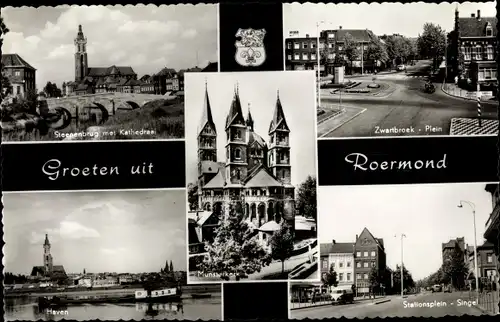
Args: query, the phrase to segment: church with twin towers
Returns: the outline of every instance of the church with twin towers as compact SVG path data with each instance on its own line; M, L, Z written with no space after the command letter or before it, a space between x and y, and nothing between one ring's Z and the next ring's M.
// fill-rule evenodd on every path
M224 123L217 126L213 118L208 88L206 83L202 117L197 131L198 159L198 204L199 210L216 214L220 220L224 220L231 213L236 213L241 215L257 229L267 222L274 221L278 224L284 220L293 226L295 209L295 188L291 181L290 146L290 132L278 91L274 105L273 118L269 120L268 137L268 143L258 134L254 130L255 121L252 116L249 103L246 119L243 113L238 85L236 85L232 101L228 103L228 112ZM217 145L218 140L224 140L224 160L218 160Z

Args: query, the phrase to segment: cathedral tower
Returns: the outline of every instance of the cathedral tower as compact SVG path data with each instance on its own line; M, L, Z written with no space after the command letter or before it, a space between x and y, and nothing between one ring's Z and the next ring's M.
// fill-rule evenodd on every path
M205 82L205 93L203 111L202 116L198 130L198 188L199 202L198 204L200 208L202 207L201 202L202 193L201 192L202 187L215 176L218 170L217 159L217 147L216 143L217 135L216 127L213 120L207 85Z
M247 143L247 126L243 114L239 94L238 86L235 91L228 115L226 119L226 124L225 128L227 140L226 147L226 182L229 184L241 184L241 182L247 175L247 166L248 166L246 145Z
M87 75L88 69L86 48L87 40L83 33L81 24L79 28L77 36L74 40L75 48L75 81L78 82L84 79Z
M290 131L287 124L281 103L279 96L279 91L278 91L276 103L272 121L271 121L268 133L270 138L268 157L268 165L274 176L286 184L290 184L291 182L290 147L289 142L289 137Z
M48 238L48 234L46 234L45 237L45 241L43 245L44 253L43 259L44 267L45 274L48 275L52 273L53 265L52 255L50 254L50 250L51 246L49 241Z

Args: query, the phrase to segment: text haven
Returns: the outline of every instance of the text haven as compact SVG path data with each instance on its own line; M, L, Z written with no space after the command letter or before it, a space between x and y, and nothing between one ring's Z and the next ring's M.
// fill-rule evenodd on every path
M359 153L351 153L344 158L346 162L353 165L354 170L370 171L383 170L409 170L432 169L442 169L447 167L446 158L446 154L443 155L442 159L436 160L425 160L403 161L370 161L366 155Z

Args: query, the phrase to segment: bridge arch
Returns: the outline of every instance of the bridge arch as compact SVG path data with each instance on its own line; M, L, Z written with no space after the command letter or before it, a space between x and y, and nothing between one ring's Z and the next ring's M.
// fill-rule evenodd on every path
M53 120L53 119L49 121L49 117L54 116L54 115L49 112L49 113L46 117L47 123L49 127L55 130L61 130L69 126L71 123L73 117L70 111L68 109L59 106L54 108L55 111L57 115L57 120Z
M101 119L99 123L99 124L103 124L106 123L109 118L109 113L107 109L102 104L94 102L93 104L100 110L102 114L101 115Z
M137 103L133 101L126 101L127 105L128 104L132 107L132 111L133 110L140 108L140 105Z

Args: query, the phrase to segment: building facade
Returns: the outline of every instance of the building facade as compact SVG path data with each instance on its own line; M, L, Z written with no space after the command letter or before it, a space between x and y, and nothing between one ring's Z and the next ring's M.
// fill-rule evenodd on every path
M83 33L82 27L80 24L77 35L74 41L75 49L75 80L70 82L65 82L63 91L69 96L74 95L81 95L99 93L117 92L119 87L131 80L137 80L137 75L130 66L123 66L97 67L88 67L87 40Z
M23 99L30 90L36 95L36 69L28 63L21 57L17 54L2 54L2 64L4 68L2 72L4 76L8 78L11 86L11 92L13 96L23 97ZM7 89L2 88L2 91L6 91Z
M500 289L500 285L498 277L500 270L500 261L498 260L500 257L500 191L500 186L497 184L487 184L485 190L491 194L492 198L492 211L489 218L485 224L485 232L483 236L493 247L493 252L496 258L496 263L497 289Z
M373 268L377 270L378 275L382 276L386 267L386 256L383 239L374 237L368 229L364 228L360 235L356 235L355 250L355 281L356 289L358 294L366 294L370 292L370 275Z
M463 255L464 261L468 262L467 257L466 245L464 237L460 237L458 238L449 240L448 242L444 243L442 243L442 260L443 264L451 259L451 257L456 249L459 249Z
M477 247L478 277L483 280L490 281L497 281L498 274L497 272L498 260L495 254L494 244L486 240L483 244ZM474 274L475 272L474 251L472 248L472 252L469 255L469 266Z
M273 118L270 122L268 134L269 138L269 146L261 136L254 132L254 122L249 108L246 120L243 114L238 90L235 91L224 128L226 141L225 150L226 159L221 164L217 159L217 129L213 120L208 92L205 88L205 99L201 121L198 134L198 185L199 197L198 204L201 210L207 211L222 220L228 216L233 209L236 213L243 214L246 219L257 228L270 221L280 222L284 220L289 221L293 226L295 203L295 188L291 183L291 171L289 137L290 132L279 96L277 96Z
M337 274L338 286L351 286L355 284L355 264L354 255L355 247L354 243L337 243L334 239L331 243L320 245L320 258L321 272L322 276L327 273L333 268Z
M471 14L470 17L459 17L458 8L455 12L455 25L452 42L455 47L451 50L458 53L452 60L452 65L456 70L459 77L464 83L470 83L474 86L478 82L482 91L497 91L497 65L496 61L497 53L497 17L482 17L479 9L476 14Z
M320 32L319 39L320 71L322 75L334 75L334 67L345 64L346 56L346 41L351 41L355 43L359 53L357 58L347 64L354 71L362 71L361 65L365 69L373 68L374 62L366 60L366 54L370 43L377 37L370 30L344 29L340 25L339 29L333 30L325 30ZM318 38L307 35L304 37L287 38L285 42L286 70L317 70L318 48Z

